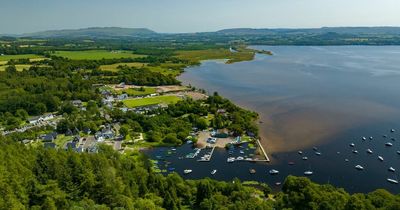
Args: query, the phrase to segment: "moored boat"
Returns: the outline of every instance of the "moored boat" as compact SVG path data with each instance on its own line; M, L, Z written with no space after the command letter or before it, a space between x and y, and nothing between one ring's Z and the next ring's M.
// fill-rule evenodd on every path
M192 170L190 169L185 169L184 172L184 174L187 174L192 173Z
M370 149L365 150L368 152L366 153L372 154L374 152Z
M381 162L382 161L385 159L381 156L378 156L378 158Z
M355 154L358 154L358 151L356 150L351 151Z
M365 141L366 139L366 137L362 137L362 140Z
M352 143L351 142L350 147L355 147L355 145L356 144Z
M269 174L274 175L279 174L279 171L274 169L271 169L269 172Z
M254 169L250 169L249 172L251 174L255 174L256 172L256 170Z
M211 171L211 175L213 175L218 171L215 169Z
M385 143L385 147L386 146L390 147L394 145L390 142L386 142L388 143Z
M357 165L354 167L358 170L363 170L364 169L361 165Z
M314 153L318 156L321 156L322 155L321 152L316 152Z
M302 155L304 153L302 151L298 151L298 154Z
M231 157L230 156L227 160L228 163L231 163L235 161L235 158Z
M389 178L387 178L387 181L393 184L398 184L398 180L393 179Z
M308 160L308 157L304 156L306 157L301 158L304 160Z
M311 171L306 171L305 170L304 175L309 176L313 175L313 172Z
M391 166L388 170L392 172L395 172L395 169L392 167Z

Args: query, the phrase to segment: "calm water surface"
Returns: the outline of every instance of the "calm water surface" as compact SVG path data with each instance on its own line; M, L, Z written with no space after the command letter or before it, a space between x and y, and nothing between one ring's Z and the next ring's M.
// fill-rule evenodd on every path
M320 183L329 183L345 188L351 192L366 192L379 188L384 188L396 193L400 192L400 185L389 184L385 178L399 179L400 165L400 155L396 154L400 147L400 46L381 47L351 46L341 47L254 46L258 49L272 50L275 56L259 55L252 61L226 65L221 62L211 61L204 62L201 66L189 68L180 78L183 82L212 92L216 91L240 105L258 112L261 117L260 129L264 144L273 161L267 164L249 163L244 162L226 163L228 152L218 149L210 163L201 163L191 159L178 159L181 153L187 153L192 150L189 145L179 148L177 153L167 158L173 168L180 173L187 168L193 169L193 173L185 176L189 178L200 178L210 176L210 170L219 169L214 178L224 180L229 180L236 177L246 180L264 181L272 185L283 180L288 174L301 175L307 170L313 170L314 174L311 179ZM280 171L279 176L270 176L267 172L273 168ZM296 151L302 150L309 159L304 162ZM148 152L153 156L164 152L162 148ZM365 171L358 171L353 167L358 164L364 166ZM312 149L315 145L321 153L321 156L316 156ZM361 141L362 136L372 136L373 140ZM257 174L249 174L249 168L257 169ZM397 169L396 173L387 171L390 166ZM394 147L386 147L385 142L392 142ZM375 152L372 154L365 153L368 147ZM384 158L384 162L378 161L378 154ZM390 133L391 128L397 128L398 132ZM349 143L355 143L356 148L350 148ZM358 150L360 154L353 154L352 149ZM289 161L296 162L293 166L288 166ZM383 138L384 133L389 137Z

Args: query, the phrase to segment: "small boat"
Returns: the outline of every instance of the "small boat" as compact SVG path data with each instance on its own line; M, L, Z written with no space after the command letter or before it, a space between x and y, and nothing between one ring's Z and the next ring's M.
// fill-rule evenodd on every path
M269 172L269 174L274 175L279 174L279 171L274 169L271 169Z
M254 169L250 169L249 172L251 174L255 174L256 172L256 170Z
M338 151L337 154L341 154L342 153Z
M313 147L314 152L315 151L318 151L318 148L317 147Z
M355 154L358 154L358 151L356 150L351 151Z
M244 151L242 150L240 150L240 154L244 154Z
M383 135L383 138L387 138L387 135Z
M252 161L254 159L250 158L245 158L246 161Z
M371 136L368 138L371 140L373 140L373 137Z
M352 143L351 142L350 147L355 147L355 145L356 144Z
M176 151L176 148L172 148L171 151Z
M320 152L316 152L314 153L318 156L321 156L321 153Z
M400 155L400 151L396 151L398 152L396 153Z
M374 152L370 149L368 149L366 150L368 154L372 154Z
M392 137L391 139L392 141L396 141L396 138Z
M304 175L309 176L313 175L313 172L311 171L306 171L305 170Z
M392 167L391 166L388 170L392 172L395 172L395 169Z
M385 147L386 146L390 147L393 146L393 144L389 142L385 143Z
M302 151L298 151L298 154L302 155L304 153Z
M277 186L279 186L283 183L279 182L276 182L275 185Z
M231 163L235 161L235 158L231 157L230 156L227 160L228 163Z
M184 174L188 174L192 172L192 170L190 169L185 169L184 172Z
M349 159L345 159L345 162L349 162Z
M381 162L382 161L385 159L381 156L378 156L378 158Z
M170 171L174 171L176 169L172 167L167 169Z
M244 160L244 157L240 156L239 156L235 159L238 160Z
M357 165L354 167L358 170L364 170L364 169L361 165Z
M291 161L287 163L289 164L287 165L294 165L295 163Z
M189 140L185 143L190 144L194 142L190 140Z
M306 157L301 158L304 160L308 160L308 157L304 156Z
M387 181L394 184L398 184L398 180L387 178Z
M362 140L365 141L366 139L366 137L362 137Z
M211 171L211 175L213 175L218 171L215 169Z
M395 133L395 129L391 129L392 134L394 131Z

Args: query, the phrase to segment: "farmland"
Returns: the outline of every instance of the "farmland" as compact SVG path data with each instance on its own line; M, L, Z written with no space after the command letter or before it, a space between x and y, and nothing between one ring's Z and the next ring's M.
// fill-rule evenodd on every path
M51 55L67 58L73 60L95 60L108 59L129 58L133 58L144 57L144 55L139 55L126 51L116 51L96 50L87 50L83 51L57 51Z
M21 71L25 69L27 70L32 66L28 64L24 65L26 64L17 64L19 65L15 65L15 66L17 70L17 71ZM0 71L5 71L5 69L6 69L8 65L0 65Z
M132 108L136 107L152 105L161 104L173 104L181 100L179 97L171 95L166 95L164 96L159 96L146 98L136 99L128 99L123 101L124 105L128 107L128 108Z
M101 65L100 68L101 70L106 71L118 71L118 67L121 66L126 66L140 68L145 66L148 65L144 63L134 62L132 63L119 63L107 65Z
M133 62L131 63L119 63L108 65L102 65L101 64L100 69L104 71L111 71L115 72L118 71L118 67L121 66L125 66L139 68L144 68L154 72L158 72L167 75L177 76L182 72L185 67L185 65L183 64L165 63L158 65L149 65L146 63Z
M188 60L194 63L197 63L203 60L222 59L228 59L227 63L231 63L243 61L252 60L254 57L254 52L250 50L243 50L236 52L232 52L228 49L209 49L205 50L195 50L177 51L177 53L176 57Z
M39 55L31 54L21 54L19 55L1 55L0 58L0 62L3 61L15 60L22 59L32 59L32 61L35 61L35 59L43 59L44 57Z

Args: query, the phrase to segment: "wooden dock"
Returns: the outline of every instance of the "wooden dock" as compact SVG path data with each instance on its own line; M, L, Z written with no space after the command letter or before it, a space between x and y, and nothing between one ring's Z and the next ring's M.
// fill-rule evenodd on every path
M270 162L270 160L266 152L260 142L258 138L256 141L262 152L267 162Z
M203 162L207 162L211 161L212 156L214 151L216 147L217 146L213 146L212 150L211 150L209 158L205 159L200 159L196 161Z

